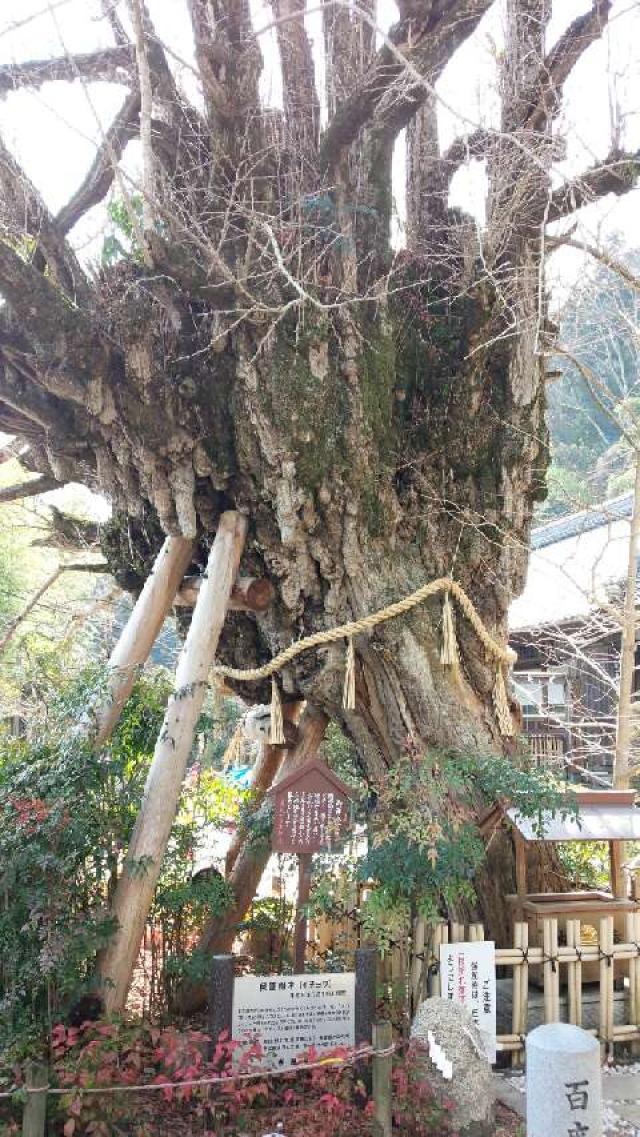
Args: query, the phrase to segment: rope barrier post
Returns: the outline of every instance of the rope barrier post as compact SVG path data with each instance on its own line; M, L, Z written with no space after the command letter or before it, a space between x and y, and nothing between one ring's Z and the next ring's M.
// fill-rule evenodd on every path
M212 956L209 991L209 1007L208 1030L211 1040L212 1053L221 1035L226 1032L227 1039L231 1039L232 1029L233 998L234 982L234 957L230 954Z
M366 946L355 950L355 991L354 1030L356 1046L371 1045L373 1041L373 1028L376 1015L376 994L378 953L376 947ZM358 1078L369 1091L371 1087L371 1071L367 1062L358 1062L355 1067Z
M373 1031L373 1041L376 1051L373 1058L373 1096L375 1111L375 1118L378 1124L381 1137L391 1137L392 1131L392 1049L393 1045L392 1024L387 1021L381 1021L374 1024Z
M372 1044L374 1023L376 1010L376 990L377 948L370 946L355 949L355 1042L356 1046Z
M22 1137L44 1137L46 1129L48 1070L47 1064L31 1061L26 1064L25 1075L26 1100L24 1105L22 1127Z

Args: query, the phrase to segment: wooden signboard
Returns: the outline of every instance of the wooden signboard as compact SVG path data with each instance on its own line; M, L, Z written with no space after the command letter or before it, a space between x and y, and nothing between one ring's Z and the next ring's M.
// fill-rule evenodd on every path
M274 815L272 849L279 853L298 854L299 879L298 888L298 906L294 950L294 961L297 972L304 971L306 944L306 919L304 909L309 897L311 881L310 876L312 854L332 849L345 834L349 824L349 802L352 791L321 760L314 758L277 784L270 792L274 800Z
M274 817L272 847L275 852L309 854L330 850L344 835L349 825L349 802L352 791L319 759L312 759L275 786L271 792L274 800Z

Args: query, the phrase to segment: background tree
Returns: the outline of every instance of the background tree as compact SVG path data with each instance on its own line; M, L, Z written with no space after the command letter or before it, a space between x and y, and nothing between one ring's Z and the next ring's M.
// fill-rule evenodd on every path
M319 91L301 0L273 0L272 10L283 88L283 110L266 107L260 97L263 37L256 35L247 0L188 0L185 12L193 32L196 97L189 100L176 78L172 48L162 43L141 0L105 8L114 39L110 47L0 68L0 90L37 87L46 81L121 81L127 93L84 182L55 216L5 145L0 152L0 288L6 301L0 333L0 427L28 441L27 468L59 483L81 479L110 497L115 514L102 546L116 576L135 588L166 531L198 538L202 564L221 511L235 507L250 523L242 570L272 580L277 602L259 619L238 613L228 620L219 655L242 668L264 661L299 636L381 607L433 577L454 573L497 638L505 634L508 601L522 588L532 507L543 496L547 449L544 409L545 358L553 341L544 292L545 228L607 193L622 194L634 185L640 163L614 140L609 155L575 178L558 179L556 124L572 69L607 25L612 4L597 0L548 47L549 0L508 0L500 82L500 117L492 127L464 118L463 132L444 153L438 145L434 83L492 6L489 0L399 5L399 20L386 35L375 35L375 5L334 0L323 6L325 90ZM409 735L421 746L502 747L493 707L494 668L465 622L459 622L460 668L445 668L439 660L440 610L435 605L356 640L356 710L342 707L342 652L301 657L283 673L284 695L339 723L355 742L364 773L378 777L398 759ZM130 227L133 251L94 274L81 264L69 238L75 224L115 186ZM487 163L486 225L449 206L450 182L469 155ZM408 147L407 248L395 256L390 243L393 147L405 127ZM135 185L120 160L131 137L141 141L142 173ZM263 702L268 693L258 684L242 693Z
M617 418L638 399L640 369L638 330L640 323L640 294L637 283L640 258L637 250L625 248L621 241L607 243L607 249L627 270L624 277L601 262L591 262L577 288L566 301L560 315L560 342L594 374L605 389L600 404L595 400L582 376L566 357L558 356L559 377L549 385L547 420L549 428L552 462L548 473L549 495L537 515L540 520L596 502L630 487L633 481L629 446L625 444Z
M627 788L637 773L637 689L636 671L638 543L640 539L640 414L638 398L640 351L640 277L636 252L620 260L620 245L605 250L597 244L586 246L596 270L585 274L576 308L562 326L560 339L553 349L562 370L551 400L552 451L569 464L559 479L553 511L582 510L591 501L603 518L607 517L608 502L602 500L614 492L630 488L629 532L622 535L610 525L598 554L566 549L556 564L559 581L564 573L577 593L583 592L586 613L571 626L570 606L558 624L542 624L530 643L535 652L540 650L549 667L575 668L593 690L572 690L570 730L583 755L603 758L608 747L602 735L589 735L598 701L611 712L610 724L612 779L615 788ZM625 568L613 575L615 560L607 562L607 555L623 537ZM575 496L568 473L576 475L583 493ZM614 520L617 503L611 503L609 517ZM563 723L564 709L555 717L558 724Z

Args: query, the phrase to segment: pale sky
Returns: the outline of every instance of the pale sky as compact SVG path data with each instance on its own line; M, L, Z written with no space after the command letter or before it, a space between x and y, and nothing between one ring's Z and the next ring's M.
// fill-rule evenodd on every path
M94 155L96 142L122 102L123 88L105 83L86 85L47 82L40 90L11 93L0 102L0 129L53 211L60 208L80 183ZM557 166L557 176L578 172L609 150L612 93L624 111L623 140L629 150L640 147L640 72L637 46L640 41L640 7L632 0L615 0L606 35L590 47L567 84L566 134L568 147L567 160ZM0 63L98 48L112 43L105 20L101 20L99 0L3 0L0 18ZM503 10L501 0L497 0L477 30L451 62L439 82L441 142L444 149L454 136L473 128L473 123L495 124L498 111L495 61L503 43ZM621 200L612 198L581 213L580 224L582 235L591 239L619 230L630 245L640 245L640 190ZM188 64L194 56L184 0L148 0L159 36ZM452 188L452 203L472 210L480 220L485 176L480 162L460 171ZM281 103L281 87L274 30L261 38L265 61L263 95L273 106ZM550 47L572 19L592 6L590 0L555 0L549 36ZM73 239L78 249L95 253L105 211L97 206L74 231ZM581 255L567 252L554 256L549 278L565 291L581 268ZM402 242L403 190L403 141L397 147L394 184L398 211L397 240ZM307 27L314 44L318 77L322 75L322 41L319 12L308 11ZM398 16L393 0L379 0L379 26L385 31ZM255 28L259 29L270 23L270 11L264 0L251 0ZM188 94L197 99L195 81L187 66L176 65ZM138 150L134 142L127 151L127 172L133 179L137 178ZM123 21L127 23L126 4L120 5ZM316 0L307 0L308 10L316 7Z

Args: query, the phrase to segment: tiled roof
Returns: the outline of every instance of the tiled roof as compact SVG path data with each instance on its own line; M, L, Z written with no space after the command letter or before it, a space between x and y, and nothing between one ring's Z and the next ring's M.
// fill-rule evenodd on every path
M540 549L567 539L606 525L613 521L631 517L633 504L633 494L630 492L603 503L598 507L578 512L547 523L531 530L531 549Z

